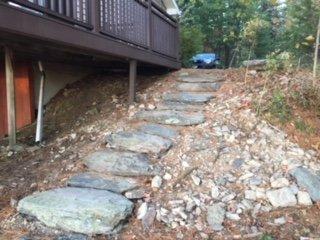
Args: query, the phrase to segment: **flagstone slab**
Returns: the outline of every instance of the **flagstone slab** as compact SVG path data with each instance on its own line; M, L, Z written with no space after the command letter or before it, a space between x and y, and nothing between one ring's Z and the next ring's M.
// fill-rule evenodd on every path
M87 172L89 173L83 173L76 175L72 177L68 180L67 185L71 187L90 188L103 190L107 190L113 192L122 194L123 193L136 188L139 186L138 182L131 178L127 178L116 176L107 176L103 174L95 173L91 173Z
M91 235L98 234L108 234L116 232L121 229L124 220L132 213L133 207L133 203L121 195L113 193L108 191L82 188L68 188L70 187L56 189L31 195L21 200L18 205L18 211L23 214L34 217L47 226L52 228L79 233Z
M176 85L178 86L177 87L178 91L191 92L205 92L216 91L220 89L221 85L220 83L180 83Z
M157 135L162 137L171 139L175 138L180 134L175 130L173 129L162 125L156 124L145 124L147 125L142 125L140 128L140 130L146 133L151 134Z
M156 172L146 155L137 153L129 152L120 152L108 149L110 150L100 151L91 154L84 159L86 166L92 171L119 176L126 176L130 177L141 176L152 176L156 174Z
M145 133L141 132L121 132L112 134L107 137L107 143L109 143L111 147L117 149L122 150L126 150L140 153L144 153L159 154L167 152L172 146L172 141L158 136Z
M210 93L202 93L183 92L179 93L174 93L166 94L162 97L165 101L178 102L190 104L201 104L209 102L214 96Z
M225 78L221 76L210 76L202 77L188 76L184 76L179 78L179 81L189 83L212 83L225 81Z
M185 111L194 111L199 112L203 110L205 105L198 104L196 105L184 103L176 102L172 102L168 101L168 102L159 103L157 107L158 110L168 110Z
M186 126L197 125L205 122L205 117L203 113L199 112L174 111L166 110L157 110L153 111L149 111L139 112L136 116L136 118L141 120L154 122L160 124L171 125L182 126Z

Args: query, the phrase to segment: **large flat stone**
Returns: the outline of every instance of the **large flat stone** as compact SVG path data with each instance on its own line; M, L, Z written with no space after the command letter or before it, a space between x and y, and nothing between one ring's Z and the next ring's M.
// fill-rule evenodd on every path
M316 175L312 173L307 169L302 167L298 167L300 168L296 168L292 173L292 174L296 180L299 186L306 189L310 195L313 201L318 202L316 201L320 201L320 178Z
M177 89L180 91L189 92L204 92L217 91L219 88L220 90L221 85L220 83L180 83L177 85Z
M197 105L183 103L177 102L172 102L168 101L170 102L163 102L158 104L157 109L160 110L168 110L185 111L193 111L198 112L203 110L204 109L204 105L197 104Z
M186 92L182 92L180 93L166 94L162 97L165 101L178 102L190 104L201 104L206 103L212 99L214 97L213 94L209 93L198 93Z
M76 175L72 177L68 180L68 186L73 187L87 188L91 188L103 190L107 190L112 192L119 193L121 194L125 192L136 188L139 186L138 182L133 179L115 176L107 176L102 174L96 173L81 173L83 174Z
M61 188L31 195L21 200L18 205L18 210L20 213L35 217L44 224L50 227L67 231L91 235L96 234L108 234L118 231L121 227L124 220L132 213L133 207L133 203L128 200L123 196L107 191L93 189L73 188Z
M160 136L162 137L171 139L176 137L179 135L177 131L171 128L166 127L162 125L156 124L145 124L147 125L142 125L140 128L140 130L146 133Z
M205 117L202 113L196 112L175 111L165 110L157 110L153 111L149 111L139 112L136 116L136 118L141 119L139 120L151 121L156 123L169 125L184 126L196 125L205 122Z
M225 80L225 78L221 76L200 77L188 76L184 76L179 78L179 81L189 83L211 83L220 82Z
M99 151L91 154L84 159L85 164L87 165L90 170L98 172L103 173L111 174L119 176L151 176L156 174L156 173L149 161L148 157L144 155L130 152L119 152L111 150L107 150L103 151Z
M112 134L107 137L107 141L110 145L113 148L132 151L134 152L158 154L166 152L170 149L172 145L172 141L155 135L148 134L141 132L121 132Z

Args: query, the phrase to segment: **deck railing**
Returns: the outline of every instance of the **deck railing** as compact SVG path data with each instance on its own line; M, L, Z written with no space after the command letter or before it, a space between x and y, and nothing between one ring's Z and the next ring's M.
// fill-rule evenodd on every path
M81 27L86 31L91 31L96 34L104 35L137 47L143 48L147 51L151 51L173 59L179 60L179 32L177 20L167 14L164 10L151 0L0 0L8 3L14 6L16 4L34 12L34 14L39 14L59 20L77 27Z

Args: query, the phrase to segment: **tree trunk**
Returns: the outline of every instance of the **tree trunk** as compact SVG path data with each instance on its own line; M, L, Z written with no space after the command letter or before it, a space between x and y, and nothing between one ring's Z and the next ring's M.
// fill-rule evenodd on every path
M320 16L319 18L318 26L317 30L317 34L315 50L314 62L313 73L314 81L313 79L313 84L315 87L317 74L318 57L319 49L320 33Z

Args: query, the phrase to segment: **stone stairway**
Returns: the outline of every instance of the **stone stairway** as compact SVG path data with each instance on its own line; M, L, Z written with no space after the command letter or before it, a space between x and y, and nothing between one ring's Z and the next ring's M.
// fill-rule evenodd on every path
M150 161L154 157L158 160L173 146L173 140L178 137L179 133L175 126L188 126L200 124L205 122L205 116L203 112L204 105L214 97L213 92L220 88L223 78L203 78L181 75L176 85L176 92L164 94L163 100L155 110L143 111L136 114L135 119L145 121L137 130L126 132L120 132L109 135L106 139L108 146L106 150L95 152L85 158L84 162L88 171L72 177L67 181L67 187L34 194L21 200L18 205L19 212L36 218L46 226L70 232L80 233L89 235L114 233L120 230L124 222L132 213L134 206L132 200L143 198L146 192L143 179L158 175L161 171Z

